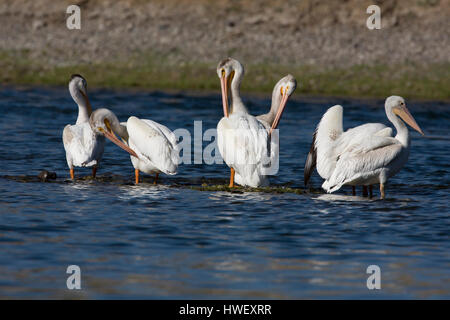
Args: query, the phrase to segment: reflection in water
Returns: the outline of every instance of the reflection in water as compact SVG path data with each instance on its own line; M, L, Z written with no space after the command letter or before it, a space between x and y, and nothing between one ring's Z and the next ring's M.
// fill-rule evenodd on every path
M167 192L171 189L167 186L161 185L155 185L142 184L134 186L123 186L119 187L118 198L123 200L138 199L144 198L147 199L154 199L154 200L167 198Z
M448 198L450 175L447 112L430 114L430 104L419 102L410 104L418 109L412 111L428 134L424 139L413 133L410 161L388 186L388 200L379 202L376 187L373 199L352 196L347 188L333 195L314 192L304 194L268 192L193 191L189 186L225 184L230 170L224 165L200 165L180 166L178 176L160 176L160 185L153 186L153 177L145 176L142 184L135 186L128 154L108 143L95 181L89 178L90 170L81 168L76 170L77 182L66 181L68 174L61 138L62 127L75 119L76 107L64 89L7 90L0 97L0 129L10 132L9 139L0 139L0 160L5 163L0 181L0 298L356 298L448 298L450 294L447 278L450 264ZM280 172L270 180L274 185L302 189L302 166L309 149L311 135L317 122L328 106L340 103L346 105L346 112L352 115L346 125L351 126L365 122L386 122L384 109L379 102L325 100L319 101L290 101L280 126ZM93 105L109 105L122 122L131 114L153 119L173 129L182 127L193 132L193 120L203 120L203 130L216 127L221 109L204 106L221 106L220 95L194 97L179 95L100 91L91 93ZM70 293L65 286L67 265L78 264L82 271L82 291ZM367 291L367 265L378 264L382 271L382 291ZM57 172L57 181L42 184L35 176L43 169ZM253 114L263 113L270 101L252 98L249 105ZM318 189L322 181L315 174L311 182ZM367 103L381 106L367 112ZM48 119L52 119L54 125L48 126Z
M234 203L240 203L237 201L269 201L275 197L277 196L272 194L267 193L247 192L241 193L237 193L223 192L219 191L217 192L213 192L209 198L210 200L217 201L231 201Z
M364 202L375 201L378 199L374 197L371 199L367 197L358 196L354 196L338 194L323 194L315 198L318 200L334 202L334 201L338 201L359 202Z

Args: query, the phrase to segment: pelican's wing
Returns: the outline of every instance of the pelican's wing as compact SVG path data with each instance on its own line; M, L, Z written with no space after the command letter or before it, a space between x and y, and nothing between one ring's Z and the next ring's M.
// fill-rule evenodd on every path
M365 146L370 147L371 143L375 149L377 143L384 144L373 137L384 137L389 138L392 134L392 129L380 123L368 123L348 130L343 132L343 108L339 104L328 109L322 118L314 133L312 145L305 164L304 173L304 183L307 185L315 165L320 176L327 180L335 173L337 163L343 154L351 153ZM374 139L368 143L367 140Z
M98 164L103 154L104 144L104 137L95 135L88 122L83 124L73 125L67 125L63 131L63 142L66 153L66 157L69 167L78 166L90 166Z
M175 137L172 132L173 138L169 133L166 137L165 130L170 131L169 129L153 121L149 120L142 120L135 117L130 117L127 122L127 130L129 135L129 139L132 143L136 150L134 150L142 160L151 162L158 169L167 174L176 174L178 166Z
M63 130L63 137L62 135L64 147L67 149L67 148L72 142L74 138L74 136L71 129L71 125L69 124L65 126Z
M175 148L177 144L177 140L175 134L167 127L163 125L152 120L145 119L141 119L141 120L154 129L158 131L166 137Z
M310 179L312 173L316 166L317 160L317 154L315 144L316 137L317 131L314 131L313 137L309 153L308 153L304 168L304 184L306 187Z
M321 120L316 129L314 143L316 158L316 163L311 162L310 167L316 165L318 173L322 178L326 179L331 176L335 166L336 160L336 155L334 154L335 142L343 133L343 107L339 105L335 105L327 110L327 112L322 116ZM310 159L314 160L314 154L311 154Z
M380 123L368 123L352 128L351 128L344 132L334 141L331 156L337 158L342 154L364 145L369 145L367 139L371 139L373 135L383 137L391 137L392 129ZM377 143L376 139L371 142Z
M364 146L370 145L369 140L374 139L371 143L378 143L377 139L372 138L376 136L383 137L391 137L392 133L392 129L380 123L368 123L347 130L337 137L334 141L330 141L330 145L327 151L321 155L322 164L326 161L329 170L327 175L321 176L325 179L328 179L334 171L336 161L338 160L341 155L355 150Z
M343 185L357 180L366 175L370 175L380 169L385 167L398 156L402 149L402 146L395 138L373 135L371 136L366 136L365 139L358 144L354 144L345 152L339 155L334 171L330 178L323 183L323 188L330 192L336 191Z
M390 128L381 123L367 123L362 125L352 128L349 129L342 134L342 136L351 135L351 134L355 135L364 134L372 134L376 133L385 129L390 129ZM385 132L388 133L388 131Z
M179 147L176 136L175 135L169 128L163 125L152 120L144 119L141 120L145 122L145 123L162 134L167 138L171 145L172 150L171 155L172 155L171 159L172 163L177 164L177 166L180 162L179 151Z
M392 128L388 127L387 127L383 129L382 129L375 133L375 135L380 136L388 137L392 137L393 133L393 132Z

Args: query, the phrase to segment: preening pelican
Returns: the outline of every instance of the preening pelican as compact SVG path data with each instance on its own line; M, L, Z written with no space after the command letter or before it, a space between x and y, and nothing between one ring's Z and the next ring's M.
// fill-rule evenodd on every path
M219 122L217 128L217 142L219 150L224 160L230 168L230 182L229 187L234 187L234 183L244 186L258 187L268 185L268 180L264 168L270 158L267 153L267 145L271 134L278 124L288 99L295 89L296 84L292 76L285 77L277 85L273 95L273 104L270 113L260 116L260 120L249 114L240 97L240 86L244 73L244 69L241 63L235 59L227 58L219 63L217 70L221 83L222 97L224 117Z
M70 171L71 179L74 179L74 167L92 167L92 174L95 178L98 166L104 151L104 137L94 132L89 124L89 118L92 112L92 108L87 95L87 82L81 75L73 74L69 83L69 90L72 97L78 106L78 117L75 125L66 125L63 131L63 142L66 153L66 158Z
M98 132L112 141L131 154L130 158L135 170L135 183L139 184L139 171L156 175L154 183L157 183L158 176L160 172L170 175L176 175L179 161L179 152L176 139L175 134L165 126L151 120L141 119L134 116L129 117L127 121L120 123L114 113L107 109L103 108L93 112L90 118L90 123L94 131ZM122 139L124 143L117 139L115 134L119 135Z
M283 90L287 90L287 96L289 97L295 90L297 86L296 80L293 76L289 74L278 81L273 90L272 95L271 107L268 113L259 115L255 118L259 121L265 126L268 131L276 129L278 127L283 111L278 109L283 105L281 104L283 96Z
M378 124L368 124L343 132L343 108L339 105L330 108L323 116L316 130L313 144L305 168L305 178L311 174L315 156L318 174L326 180L322 186L328 193L336 191L343 185L359 185L368 186L379 183L381 200L385 198L385 184L387 180L401 170L409 157L410 143L409 131L403 121L423 135L422 131L408 110L403 98L398 96L391 96L385 100L385 109L387 117L394 126L397 132L396 136L392 137L392 129Z

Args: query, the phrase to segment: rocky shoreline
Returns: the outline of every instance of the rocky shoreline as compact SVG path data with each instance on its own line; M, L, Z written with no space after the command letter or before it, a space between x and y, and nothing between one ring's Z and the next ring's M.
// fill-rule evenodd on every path
M307 66L322 71L361 65L423 65L450 64L450 0L419 0L415 1L389 0L371 0L323 1L313 0L257 1L157 0L153 1L133 0L114 1L110 0L55 1L45 0L28 1L24 0L5 0L0 3L0 19L2 26L0 37L0 67L5 54L22 57L31 63L40 65L40 69L111 63L121 63L136 69L143 60L158 57L158 62L176 69L187 64L199 63L214 68L217 61L227 56L238 58L246 64L274 66L279 65L296 67ZM382 30L369 30L366 26L366 8L373 2L381 7ZM81 30L68 30L66 26L66 7L72 3L81 7ZM5 81L14 82L14 75L10 75ZM11 74L17 66L12 65Z

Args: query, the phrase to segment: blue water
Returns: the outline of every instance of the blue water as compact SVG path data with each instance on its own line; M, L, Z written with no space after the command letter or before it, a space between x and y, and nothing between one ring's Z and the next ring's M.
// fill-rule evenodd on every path
M127 154L111 143L107 144L98 180L80 180L70 183L61 137L63 126L75 122L77 109L66 88L2 88L0 92L0 162L0 298L350 298L450 298L450 227L449 210L450 160L450 103L407 101L410 109L427 136L412 133L412 147L409 161L400 173L388 182L386 201L351 196L351 189L345 187L334 195L318 194L201 191L189 189L190 185L226 183L229 172L227 166L201 164L180 166L178 175L171 177L160 175L160 185L153 186L151 176L145 176L145 182L138 186L132 185L134 172ZM303 188L303 168L314 128L323 113L329 106L339 103L345 107L345 127L368 122L386 122L382 100L356 100L333 98L310 99L294 97L288 104L280 126L280 172L271 181L274 185ZM156 120L172 129L185 128L193 132L194 120L202 120L203 131L216 126L222 112L220 94L192 95L149 92L90 90L93 107L109 106L123 122L130 115ZM381 268L381 290L368 290L366 268L373 263ZM66 285L68 265L78 265L81 269L81 290L68 290ZM269 104L268 97L249 97L245 101L253 114L265 113ZM43 168L58 174L57 181L43 183L34 178ZM90 176L90 169L76 169L77 177ZM317 190L322 182L316 173L311 183Z

